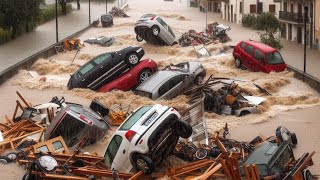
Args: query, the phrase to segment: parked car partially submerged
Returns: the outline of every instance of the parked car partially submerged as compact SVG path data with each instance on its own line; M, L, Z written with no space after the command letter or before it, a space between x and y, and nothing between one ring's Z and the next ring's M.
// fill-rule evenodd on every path
M140 17L140 18L135 24L134 30L136 34L136 40L140 42L144 40L148 42L148 43L166 45L173 45L177 43L175 37L175 35L169 25L160 17L154 14L146 14Z
M106 165L113 170L129 173L133 169L142 171L145 173L150 173L165 160L175 147L179 138L179 137L186 138L190 137L192 134L192 128L190 124L185 121L180 121L180 114L173 108L157 104L153 106L143 106L137 109L122 123L114 134L109 143L104 156Z
M102 138L109 128L109 126L105 117L110 111L102 105L98 101L93 100L89 108L79 104L71 103L64 102L64 99L60 100L54 97L53 102L59 104L60 108L47 128L44 134L44 140L46 140L61 136L64 140L68 147L82 147L94 143L98 140Z
M79 88L89 88L95 90L99 88L103 85L112 81L117 77L132 67L138 64L140 60L144 54L143 48L138 46L130 46L119 51L113 52L104 53L97 56L85 64L77 71L71 76L67 85L68 89Z
M165 69L157 72L152 76L138 86L135 91L136 94L147 97L154 100L159 99L170 99L175 97L183 92L187 88L192 85L196 85L201 83L203 79L206 75L206 72L201 63L197 62L185 62L174 65L167 66Z
M113 25L113 18L111 14L105 14L101 15L101 21L102 27L109 27Z
M113 37L109 37L101 36L97 38L90 38L84 41L85 42L91 44L98 44L104 47L108 47L112 45L115 41L115 38Z
M279 51L274 48L262 43L254 41L242 41L237 44L235 48L234 47L233 55L235 59L235 64L237 68L241 68L243 66L252 71L261 71L266 73L275 72L280 72L285 70L287 66L282 57Z
M127 91L131 89L136 87L147 79L158 70L157 65L157 63L151 59L147 59L140 61L136 66L132 68L128 71L124 73L116 79L111 82L104 85L97 90L100 92L107 92L113 90L118 90Z

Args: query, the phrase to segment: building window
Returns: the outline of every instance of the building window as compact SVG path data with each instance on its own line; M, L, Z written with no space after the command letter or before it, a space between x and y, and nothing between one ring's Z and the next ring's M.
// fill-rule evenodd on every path
M250 7L250 13L252 14L256 13L256 5L255 4L251 4Z
M276 9L276 6L274 4L270 4L269 7L269 12L271 13L275 13Z
M240 10L239 8L240 13L244 13L243 12L242 2L240 2Z

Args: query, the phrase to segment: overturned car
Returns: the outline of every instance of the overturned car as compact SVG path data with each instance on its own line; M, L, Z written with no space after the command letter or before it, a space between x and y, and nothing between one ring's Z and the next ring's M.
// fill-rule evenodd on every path
M177 44L175 37L175 35L169 25L160 17L154 14L146 14L140 17L140 18L135 24L134 30L136 34L136 37L137 41L141 42L144 40L149 43L163 45L172 45Z

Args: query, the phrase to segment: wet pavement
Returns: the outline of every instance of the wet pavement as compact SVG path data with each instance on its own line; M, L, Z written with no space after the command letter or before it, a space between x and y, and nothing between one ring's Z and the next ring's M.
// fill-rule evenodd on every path
M55 20L51 21L37 27L36 31L25 34L7 43L0 46L0 72L1 72L17 63L30 56L48 47L56 42L56 31ZM59 36L59 41L86 27L89 25L89 12L88 3L82 1L80 10L75 10L71 13L66 16L61 16L58 18ZM101 14L105 14L106 10L105 8L105 4L101 4L97 2L91 2L91 22L98 19ZM108 11L113 6L117 5L116 0L115 3L108 3ZM73 7L76 8L76 4L73 4Z

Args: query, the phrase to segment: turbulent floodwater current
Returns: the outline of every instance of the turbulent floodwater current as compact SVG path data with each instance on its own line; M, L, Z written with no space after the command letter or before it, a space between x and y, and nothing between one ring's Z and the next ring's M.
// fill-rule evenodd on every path
M92 45L86 44L80 51L72 63L76 50L58 54L47 59L40 59L33 65L29 71L20 69L19 73L0 86L1 116L7 114L11 116L14 109L16 96L14 92L19 91L25 96L27 100L35 104L47 102L54 96L64 96L66 100L88 105L92 99L96 99L103 103L105 106L113 108L120 103L124 108L130 104L130 111L142 105L146 105L158 103L169 105L181 110L187 106L187 100L185 96L180 96L168 101L155 101L135 95L132 91L127 92L117 91L105 93L99 93L86 89L75 89L70 91L65 88L70 75L74 72L82 65L98 54L106 52L119 50L129 45L138 45L143 47L146 53L143 58L150 58L156 61L160 69L171 63L176 63L188 61L200 61L207 70L207 77L211 74L216 77L225 77L246 80L239 85L256 96L261 96L267 99L259 108L259 113L240 117L222 115L218 115L214 113L205 113L208 130L211 133L221 129L227 122L231 128L241 127L247 124L254 124L272 121L272 117L276 117L281 113L291 110L312 107L320 104L320 98L318 94L308 86L297 79L293 78L293 73L286 71L279 73L268 74L236 69L234 63L234 59L231 52L219 54L220 50L228 47L223 44L208 45L207 49L214 54L213 56L197 59L193 47L180 47L179 45L158 47L144 42L138 43L135 38L133 27L136 20L142 15L148 13L155 13L161 15L166 22L171 25L178 38L182 32L192 29L200 31L205 27L204 14L194 9L188 8L185 1L176 1L172 2L160 1L137 0L129 2L128 18L114 18L115 25L111 28L92 28L83 34L78 38L84 40L90 37L107 36L112 36L116 38L116 43L110 47L101 47L98 45ZM112 129L105 138L96 144L84 149L89 152L96 151L102 156L108 140L115 128ZM251 33L251 38L255 38L258 36L253 32L244 32L233 28L228 34L234 40L230 43L236 43L241 38L241 34ZM20 168L15 169L12 165L8 166L0 165L0 171L14 168L14 176L8 176L8 178L17 179L23 171ZM270 92L272 96L266 96L258 91L258 89L251 83L256 83ZM219 21L212 16L209 20ZM30 73L32 71L37 73Z

